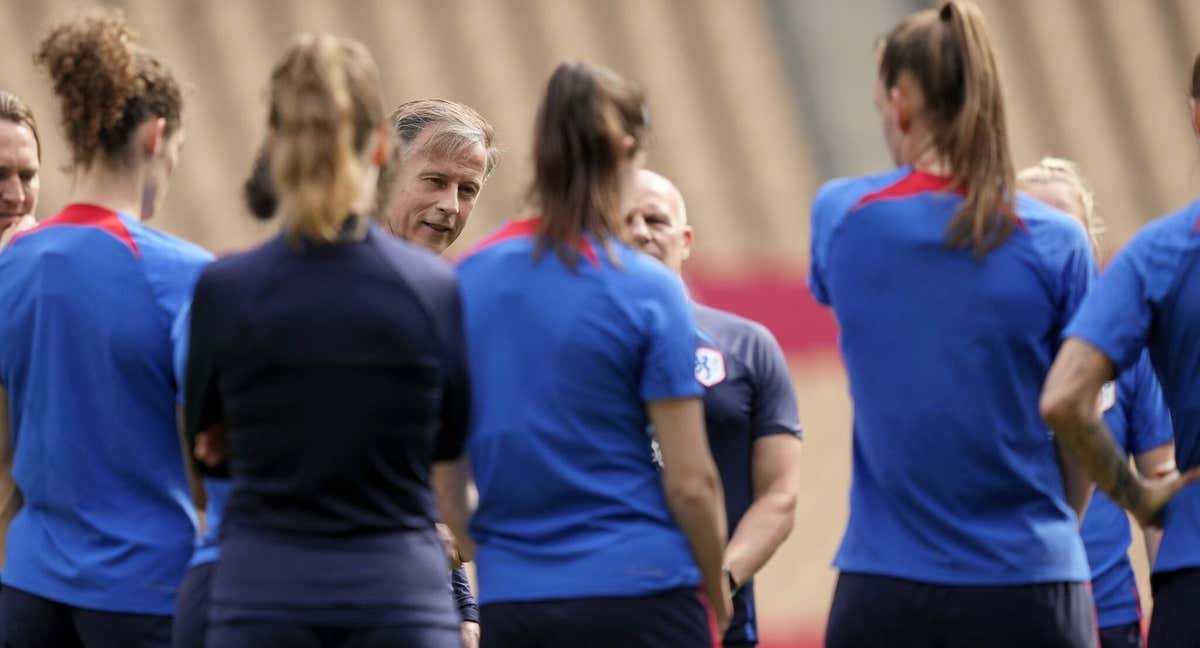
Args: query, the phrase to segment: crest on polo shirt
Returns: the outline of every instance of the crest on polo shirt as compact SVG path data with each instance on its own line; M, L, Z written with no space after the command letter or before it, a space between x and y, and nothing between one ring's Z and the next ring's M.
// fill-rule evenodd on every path
M706 346L701 346L696 349L695 378L700 384L707 388L711 387L725 380L726 376L726 369L724 356L719 350Z
M1116 404L1117 396L1116 381L1109 381L1102 386L1099 396L1099 407L1102 414L1110 409Z

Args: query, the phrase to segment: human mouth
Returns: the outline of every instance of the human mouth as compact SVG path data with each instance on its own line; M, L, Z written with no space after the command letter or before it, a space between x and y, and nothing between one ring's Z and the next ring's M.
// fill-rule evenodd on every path
M432 230L440 234L446 234L451 233L452 229L449 225L445 225L437 223L433 223L426 221L422 221L422 224Z

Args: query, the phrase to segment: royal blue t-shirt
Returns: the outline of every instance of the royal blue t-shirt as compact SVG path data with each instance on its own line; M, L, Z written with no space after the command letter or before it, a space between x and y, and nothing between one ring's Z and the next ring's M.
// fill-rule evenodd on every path
M766 328L756 322L703 305L695 305L699 342L696 352L695 378L705 388L704 407L708 442L722 481L730 537L754 500L753 447L757 440L774 435L802 436L795 393L786 359L776 340ZM733 598L733 616L724 637L726 644L754 643L758 640L753 579L745 582Z
M1140 605L1134 573L1127 552L1132 539L1127 513L1101 492L1095 491L1080 528L1092 573L1092 588L1098 614L1099 627L1106 628L1140 621ZM1143 353L1135 365L1121 374L1118 380L1105 386L1101 396L1105 420L1119 447L1134 456L1172 442L1171 421L1147 355Z
M470 407L457 283L452 266L427 251L389 236L372 223L362 239L352 236L357 220L349 220L343 240L322 246L279 236L250 251L221 258L206 268L198 281L192 305L184 413L190 438L219 422L226 428L232 489L220 525L220 553L213 576L209 619L216 622L268 621L342 627L401 625L458 627L444 549L435 529L437 510L429 482L432 461L456 459L462 453Z
M1200 201L1144 227L1110 264L1065 333L1094 345L1122 372L1135 364L1145 347L1148 351L1172 419L1176 446L1176 463L1181 471L1200 465L1200 343L1200 266L1200 232L1197 227ZM1189 486L1180 491L1163 510L1163 539L1153 569L1155 573L1200 566L1200 488Z
M1004 585L1087 580L1090 574L1074 514L1066 502L1054 442L1038 411L1040 392L1067 322L1088 288L1096 270L1083 226L1063 214L1020 194L1015 205L1020 221L1008 241L983 257L946 246L946 227L963 202L959 194L947 192L948 180L902 167L886 174L831 181L822 188L814 202L810 285L814 296L834 309L853 402L853 468L849 522L834 564L842 571L882 575L943 585Z
M506 226L466 256L459 267L475 411L467 446L480 498L470 529L479 546L476 560L481 603L609 596L638 596L700 584L700 574L685 537L670 514L648 444L647 401L701 397L703 390L694 377L695 323L680 280L658 261L613 240L609 243L616 265L596 241L582 241L583 255L576 269L568 268L551 249L535 259L535 221L519 221Z
M13 241L0 258L0 381L9 393L15 451L13 472L25 502L9 528L3 583L72 606L125 613L168 614L174 610L174 595L191 554L196 525L176 429L177 382L172 370L171 326L180 308L187 302L200 269L212 258L205 250L145 226L134 217L92 205L74 204Z

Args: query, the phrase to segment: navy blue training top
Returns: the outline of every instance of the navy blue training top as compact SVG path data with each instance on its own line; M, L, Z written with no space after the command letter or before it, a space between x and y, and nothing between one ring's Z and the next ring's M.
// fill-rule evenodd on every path
M429 252L389 236L372 223L364 240L314 246L280 236L253 250L216 261L200 277L193 303L185 419L191 436L222 420L227 430L233 487L221 525L221 548L213 583L214 618L229 620L300 620L308 624L339 626L411 624L458 626L443 547L435 530L436 509L429 483L431 461L457 458L463 450L469 406L458 290L452 266Z
M696 350L695 378L706 390L703 400L708 441L723 484L728 530L731 537L754 499L754 489L752 465L754 443L764 437L781 434L801 437L801 429L795 393L786 359L777 341L764 326L742 317L702 305L695 305L699 344ZM733 597L733 617L723 639L728 644L753 643L758 641L753 580L748 580Z
M1146 349L1160 383L1173 425L1176 447L1176 461L1181 472L1200 465L1200 343L1200 207L1196 201L1181 210L1146 225L1108 266L1094 290L1088 295L1065 333L1083 340L1096 347L1113 362L1119 373L1133 367ZM1167 505L1162 513L1163 537L1152 572L1157 573L1200 566L1200 485L1185 486Z
M814 200L811 287L816 298L832 307L841 331L839 343L847 369L854 411L852 485L849 523L834 564L842 570L948 585L1008 585L1089 580L1089 571L1074 512L1067 505L1054 441L1038 410L1040 392L1066 325L1096 273L1090 246L1081 224L1023 194L1015 202L1020 224L1002 245L981 258L946 245L946 228L963 203L961 195L948 191L949 180L904 168L880 175L836 180L825 185Z

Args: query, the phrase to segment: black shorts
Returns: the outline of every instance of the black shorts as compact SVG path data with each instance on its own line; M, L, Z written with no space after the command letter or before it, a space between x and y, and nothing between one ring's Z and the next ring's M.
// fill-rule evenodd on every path
M640 597L583 598L545 601L496 603L481 605L481 648L557 648L565 646L576 648L660 648L666 646L682 648L706 648L712 645L708 613L695 589L683 588Z
M1141 625L1138 621L1132 623L1099 629L1100 648L1145 648L1146 646Z
M215 648L259 648L275 646L322 648L326 646L364 648L418 647L423 648L461 648L462 644L458 628L415 626L392 626L357 628L339 628L319 627L277 622L244 622L222 623L215 622L208 627L206 645Z
M1151 580L1154 603L1149 632L1148 643L1151 648L1169 648L1200 647L1200 568L1189 568L1153 574Z
M932 584L882 576L842 572L839 576L831 608L826 634L825 648L866 648L900 646L1003 648L1018 646L1025 648L1095 648L1097 641L1094 601L1086 583L1051 583L1011 586L953 586Z
M169 648L171 636L171 616L98 611L74 607L35 595L6 585L0 593L0 615L4 617L2 645L6 648L39 648L49 646L57 648Z
M205 643L211 583L216 561L198 564L186 572L177 594L176 607L172 628L172 648L203 648Z

